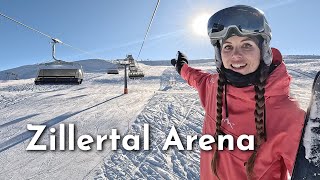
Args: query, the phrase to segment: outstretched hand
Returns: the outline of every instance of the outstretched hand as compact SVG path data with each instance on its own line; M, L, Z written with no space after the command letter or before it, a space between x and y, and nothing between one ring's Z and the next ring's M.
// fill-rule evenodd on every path
M176 59L172 59L171 62L171 63L176 69L179 74L180 74L182 66L185 64L188 64L188 61L186 55L182 53L179 51L178 50L177 57Z

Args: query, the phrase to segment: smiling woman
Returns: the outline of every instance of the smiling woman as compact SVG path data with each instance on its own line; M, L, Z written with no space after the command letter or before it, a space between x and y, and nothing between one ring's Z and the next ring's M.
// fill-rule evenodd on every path
M277 58L270 47L271 35L271 29L263 12L259 9L245 5L237 5L222 9L214 13L208 21L207 31L215 53L215 65L217 73L212 74L192 67L188 65L188 57L179 51L176 59L171 61L180 75L187 83L198 91L201 104L205 111L202 134L209 134L215 137L228 134L234 136L245 135L254 135L254 150L249 152L225 149L219 152L219 140L212 144L212 149L207 151L200 151L200 179L221 179L226 180L241 179L246 180L267 179L288 180L287 175L292 172L300 139L305 113L290 94L290 82L291 78L281 57ZM202 27L195 26L197 30Z
M209 17L210 19L210 14L202 14L197 16L193 19L192 23L192 27L193 31L196 35L203 36L207 36L207 24Z

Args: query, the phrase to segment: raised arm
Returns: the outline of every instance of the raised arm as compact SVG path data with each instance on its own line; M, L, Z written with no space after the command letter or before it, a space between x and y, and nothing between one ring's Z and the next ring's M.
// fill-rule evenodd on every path
M212 77L210 73L208 73L204 72L199 69L191 68L193 67L188 66L188 62L187 58L184 54L179 51L178 50L178 54L177 59L173 59L171 60L171 64L176 67L177 72L179 73L184 80L186 80L189 85L193 87L198 91L203 107L205 107L206 103L207 89L208 89L211 77Z

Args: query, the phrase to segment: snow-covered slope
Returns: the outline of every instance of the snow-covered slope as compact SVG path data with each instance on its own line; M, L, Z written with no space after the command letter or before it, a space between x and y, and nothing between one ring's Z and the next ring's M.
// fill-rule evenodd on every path
M199 148L195 141L193 151L179 151L173 148L163 152L162 148L165 140L173 124L177 129L181 138L185 141L186 135L200 135L204 113L199 101L197 93L183 81L171 66L163 66L168 62L152 65L138 64L145 72L145 78L141 80L128 80L129 94L123 96L123 69L119 75L108 75L104 72L108 66L104 66L104 62L97 60L88 60L81 63L85 70L85 77L83 84L74 86L68 85L47 85L35 86L31 75L33 69L17 68L16 72L27 73L19 80L0 80L0 179L139 179L199 179ZM26 128L26 124L40 124L56 128L57 150L59 146L59 124L71 124L76 124L76 137L86 134L96 137L98 135L111 135L111 129L117 129L122 136L128 134L143 134L143 123L148 123L150 127L150 150L126 151L120 145L117 151L111 151L111 141L105 141L103 151L97 151L95 142L91 147L91 151L82 151L78 148L73 151L68 150L60 151L26 151L26 148L34 134ZM291 93L298 101L305 110L309 102L312 78L319 69L320 65L320 60L287 59L286 62L289 72L293 77L293 82L291 86ZM193 62L192 66L214 72L214 64L211 60L197 64ZM49 137L50 133L47 129L38 144L49 144Z
M0 71L0 80L9 80L16 79L16 74L18 79L26 79L35 78L37 74L38 70L41 66L40 64L35 64L33 65L27 65L2 71ZM111 63L111 61L104 60L98 59L90 59L86 60L74 61L75 64L78 63L82 66L84 71L87 72L105 72L106 68L115 67L115 65Z

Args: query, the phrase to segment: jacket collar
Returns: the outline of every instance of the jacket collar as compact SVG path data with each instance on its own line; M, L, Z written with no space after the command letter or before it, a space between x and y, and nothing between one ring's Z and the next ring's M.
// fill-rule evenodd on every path
M265 97L267 98L272 96L285 95L289 95L289 88L291 80L291 76L288 73L284 63L283 62L275 68L268 77L267 80L265 88ZM254 97L255 95L254 87L253 85L245 87L239 88L234 86L228 85L227 94L238 98L251 101L255 101Z

